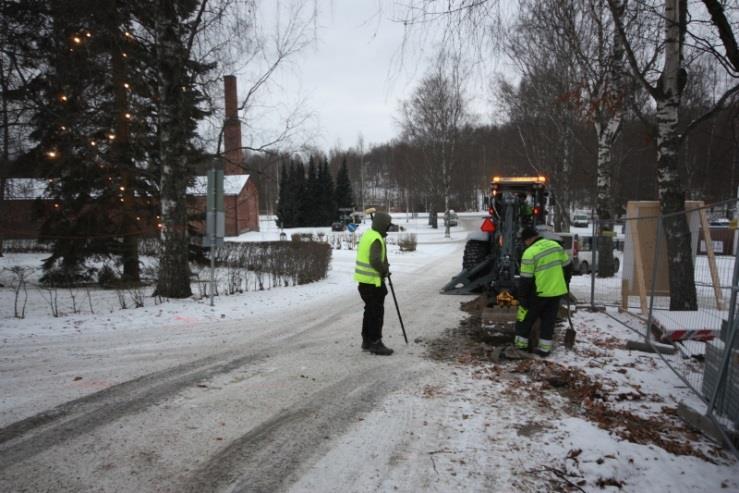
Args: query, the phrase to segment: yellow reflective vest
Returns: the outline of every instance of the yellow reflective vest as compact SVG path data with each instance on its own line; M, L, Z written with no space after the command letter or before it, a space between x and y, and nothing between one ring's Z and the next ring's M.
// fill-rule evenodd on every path
M534 242L524 251L521 263L520 274L522 278L534 278L537 296L545 298L565 295L568 291L563 270L563 267L570 263L570 259L560 244L552 240L543 238Z
M381 234L373 229L369 229L362 234L357 249L357 254L354 277L354 280L360 283L372 284L378 287L382 285L382 277L378 271L371 266L370 261L370 252L371 246L375 240L380 240L382 251L381 255L383 262L386 260L386 245L384 239Z

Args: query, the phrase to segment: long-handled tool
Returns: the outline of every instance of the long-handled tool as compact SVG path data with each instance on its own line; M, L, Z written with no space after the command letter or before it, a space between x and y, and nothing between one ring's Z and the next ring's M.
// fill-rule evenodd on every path
M403 334L406 345L408 341L402 318L392 282L390 273L389 271L387 277L390 288L396 309ZM375 208L369 208L365 209L365 213L370 215L371 218L374 219Z
M403 334L404 338L406 344L408 344L408 340L402 319L394 289L390 273L389 272L387 277L390 288L395 305L397 313Z
M576 332L573 325L571 318L570 309L571 305L570 294L569 292L566 294L567 298L567 315L569 326L566 330L564 344L566 349L571 349L574 347L576 336Z

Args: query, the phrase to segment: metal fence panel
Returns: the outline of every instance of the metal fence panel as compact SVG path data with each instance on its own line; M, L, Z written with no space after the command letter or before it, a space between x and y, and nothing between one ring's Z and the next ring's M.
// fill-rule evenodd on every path
M572 291L579 303L607 313L635 331L635 337L647 342L657 351L659 345L671 345L677 350L670 354L660 354L664 361L706 404L706 413L721 429L729 444L728 436L739 429L739 341L736 335L739 313L736 297L739 271L728 233L722 232L720 243L712 239L709 222L710 212L713 206L687 206L681 217L660 215L657 208L644 207L651 214L645 214L637 207L630 209L631 215L618 222L592 220L591 234L583 234L580 239L582 249L578 252L579 278L572 281ZM689 228L695 292L695 310L670 311L671 294L667 236L664 229L676 219L685 222ZM618 259L618 270L612 275L599 271L598 241L612 242L614 259Z

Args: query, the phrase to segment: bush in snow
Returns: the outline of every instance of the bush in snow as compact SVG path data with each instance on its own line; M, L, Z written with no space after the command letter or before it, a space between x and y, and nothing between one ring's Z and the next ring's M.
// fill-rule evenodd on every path
M278 285L304 284L321 280L327 276L331 255L331 245L324 242L306 241L301 239L296 241L225 243L223 247L218 249L216 261L221 266L226 266L231 272L235 269L242 269L252 275L247 279L246 272L240 278L245 279L245 288L249 289L249 281L253 282L254 289L259 290ZM238 291L235 286L231 285L232 291Z

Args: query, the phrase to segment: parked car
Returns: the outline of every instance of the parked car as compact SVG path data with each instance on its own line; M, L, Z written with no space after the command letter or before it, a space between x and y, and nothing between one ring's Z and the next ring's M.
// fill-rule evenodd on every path
M447 223L448 222L449 227L453 227L458 225L458 216L455 212L454 210L450 210L448 214L444 214L444 223L446 227Z
M556 241L560 244L571 259L575 262L576 251L574 247L575 245L574 234L571 233L557 232L540 231L540 236Z
M710 226L713 227L723 227L727 228L730 226L731 222L729 219L725 218L717 218L710 221Z
M590 273L593 265L593 257L592 253L593 239L591 235L576 235L573 255L573 259L575 272L585 275ZM614 247L613 251L615 272L619 272L623 257L622 249L623 242L621 238L614 238Z
M572 216L572 225L576 227L587 227L589 224L590 218L587 214L577 213Z

